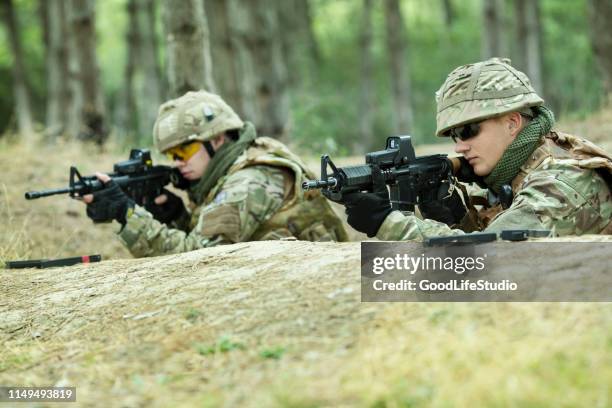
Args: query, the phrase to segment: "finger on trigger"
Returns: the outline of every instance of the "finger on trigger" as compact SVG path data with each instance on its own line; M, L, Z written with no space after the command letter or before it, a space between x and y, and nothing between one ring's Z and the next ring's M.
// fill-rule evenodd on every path
M158 196L154 199L155 204L160 205L164 204L167 200L168 198L166 194L162 194Z
M87 204L89 204L93 202L93 198L94 198L92 194L87 194L83 196L82 197L82 201L86 203Z
M98 179L103 183L105 184L109 182L112 179L108 175L104 173L96 172L95 174Z

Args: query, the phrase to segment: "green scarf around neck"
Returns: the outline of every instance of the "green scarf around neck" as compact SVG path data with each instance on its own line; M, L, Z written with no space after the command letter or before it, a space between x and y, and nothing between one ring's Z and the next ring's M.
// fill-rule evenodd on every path
M544 106L536 106L531 108L534 113L534 117L528 125L524 127L514 140L505 151L500 160L490 174L484 178L486 185L498 195L502 185L510 183L518 173L521 167L538 146L541 138L545 135L549 133L555 121L554 115L552 111Z
M239 140L232 142L226 141L215 153L201 178L191 183L188 192L190 200L199 205L205 200L212 188L216 185L220 178L226 174L229 169L239 156L250 146L257 136L254 125L246 121L240 132Z

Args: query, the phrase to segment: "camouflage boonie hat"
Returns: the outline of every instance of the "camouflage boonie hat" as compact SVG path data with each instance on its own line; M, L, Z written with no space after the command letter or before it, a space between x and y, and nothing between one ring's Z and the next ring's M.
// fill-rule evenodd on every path
M529 107L542 105L544 101L536 92L525 74L511 66L509 59L493 58L485 61L466 65L457 68L450 73L441 88L436 92L437 112L437 123L436 136L442 136L448 130L454 127L515 111L523 111Z
M179 98L168 101L160 106L157 119L154 126L153 135L155 145L160 152L164 152L171 148L186 142L195 140L204 141L210 140L220 133L229 130L242 128L244 124L232 108L228 105L217 95L204 91L188 92Z

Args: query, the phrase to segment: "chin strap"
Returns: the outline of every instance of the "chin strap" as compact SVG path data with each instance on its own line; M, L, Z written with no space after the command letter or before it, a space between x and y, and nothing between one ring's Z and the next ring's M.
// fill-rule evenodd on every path
M210 141L204 141L203 144L211 160L214 157L216 152L215 151Z

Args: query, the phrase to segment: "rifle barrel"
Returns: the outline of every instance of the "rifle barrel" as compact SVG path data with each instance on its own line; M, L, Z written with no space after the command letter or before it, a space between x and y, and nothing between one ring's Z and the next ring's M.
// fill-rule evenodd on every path
M34 260L12 261L6 261L4 268L9 269L40 268L38 269L56 267L70 266L81 263L101 262L101 255L88 255L82 256L57 259L40 259Z
M337 184L337 179L332 177L331 177L327 179L329 180L314 180L304 181L302 184L302 189L305 191L322 188L329 187L335 187Z
M30 200L53 195L69 193L73 190L69 187L65 188L60 188L52 189L37 191L29 191L25 193L25 199Z

